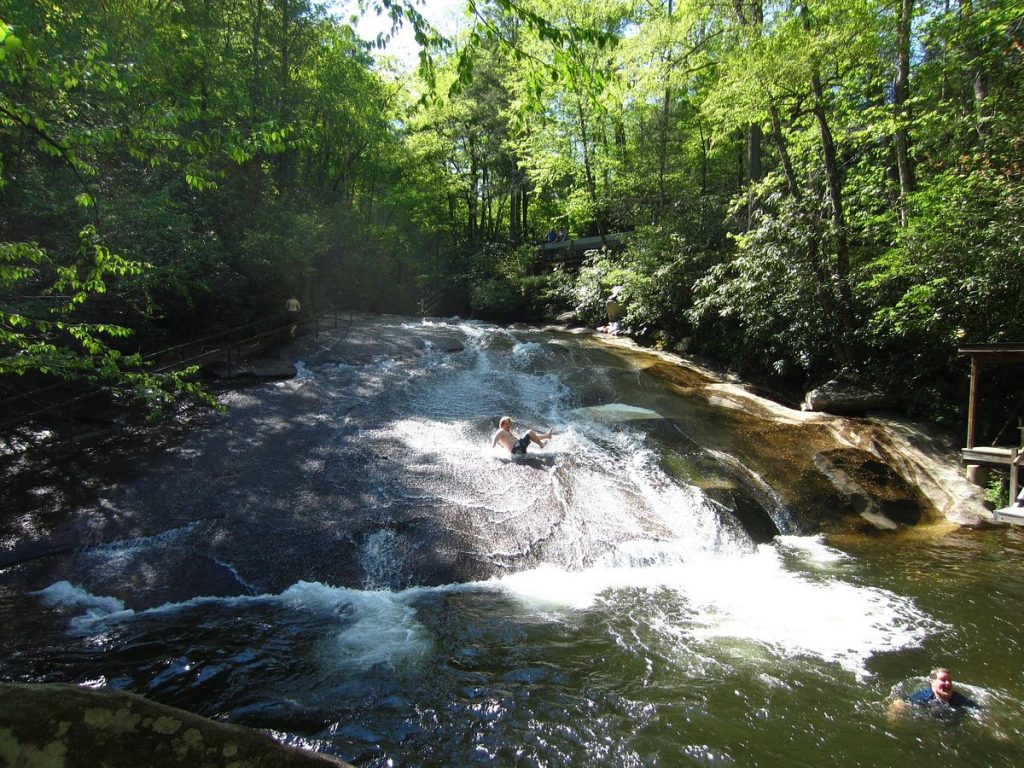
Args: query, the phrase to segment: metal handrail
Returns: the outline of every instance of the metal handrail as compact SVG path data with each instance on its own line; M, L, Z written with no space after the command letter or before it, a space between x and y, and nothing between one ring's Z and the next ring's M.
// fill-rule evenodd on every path
M294 323L287 323L245 338L235 340L226 346L222 346L152 369L156 373L162 373L190 365L210 356L227 351L228 357L228 379L233 378L232 374L231 351L240 345L247 344L280 334L295 325L301 327L316 322L318 336L320 317L332 311L337 328L337 308L326 310L316 310L312 316ZM63 400L1 422L0 430L4 430L11 426L50 412L62 410L103 393L113 391L110 386L100 386L98 389ZM151 361L179 350L197 346L258 325L257 321L147 354L142 360ZM0 406L5 406L18 400L47 393L64 387L67 382L61 382L10 397L0 402Z
M180 349L200 344L259 324L253 322L204 337L192 340L161 350L147 354L141 359L149 361ZM0 401L0 408L4 407L23 399L62 388L68 382L60 382L14 395ZM4 426L6 423L0 423L0 427Z

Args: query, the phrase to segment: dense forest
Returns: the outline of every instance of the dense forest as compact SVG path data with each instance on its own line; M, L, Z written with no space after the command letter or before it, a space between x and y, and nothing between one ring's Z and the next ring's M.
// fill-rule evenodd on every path
M305 306L545 322L569 310L589 325L600 325L609 288L623 285L625 332L643 343L698 352L744 373L801 387L839 375L866 380L903 394L912 413L954 424L964 405L958 344L1024 340L1024 10L1016 0L590 0L468 0L463 30L448 40L427 24L415 0L324 4L290 0L0 0L0 379L4 393L48 377L92 381L153 397L192 389L188 378L155 375L141 364L143 353L245 322L280 322L284 300L295 293ZM537 269L535 253L547 230L564 227L571 236L628 233L625 249L592 251L579 268ZM364 41L354 29L358 13L381 14L424 46L416 72L387 57L387 36Z

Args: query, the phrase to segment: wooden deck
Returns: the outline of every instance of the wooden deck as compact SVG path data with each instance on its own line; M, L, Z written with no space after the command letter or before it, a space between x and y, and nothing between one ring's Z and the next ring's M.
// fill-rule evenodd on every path
M1024 507L1012 506L993 511L993 517L996 522L1003 522L1018 525L1024 525Z
M993 446L991 447L972 447L960 449L963 463L1007 467L1020 463L1021 449L1010 446Z
M968 345L958 348L959 356L969 356L971 360L970 387L966 447L961 450L962 462L966 465L977 465L996 468L1007 472L1009 480L1009 496L1011 506L995 511L994 516L997 521L1024 525L1024 507L1016 507L1019 485L1019 469L1024 460L1024 420L1020 420L1021 441L1019 445L1007 446L975 446L976 412L979 384L983 367L995 365L1024 365L1024 343L1005 343L1001 344ZM1005 428L999 435L1005 434Z
M1017 497L1019 489L1019 482L1018 475L1020 466L1024 463L1024 450L1015 446L999 446L979 447L975 446L961 449L962 462L966 465L978 465L995 467L1006 470L1009 476L1009 498L1012 506ZM1024 525L1024 509L1011 506L997 511L995 516L998 521L1001 517L999 513L1005 513L1005 521ZM1019 510L1019 514L1015 510Z

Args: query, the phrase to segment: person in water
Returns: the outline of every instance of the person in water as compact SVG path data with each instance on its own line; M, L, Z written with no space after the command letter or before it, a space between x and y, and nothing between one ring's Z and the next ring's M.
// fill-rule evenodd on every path
M549 429L545 434L539 434L534 430L530 430L518 438L512 433L513 421L510 416L504 416L499 421L499 429L495 432L492 442L492 448L500 445L506 449L512 454L526 454L527 448L531 442L543 447L554 436L554 429Z
M968 697L955 690L952 677L948 669L940 667L932 670L929 676L929 686L921 688L904 697L894 700L890 708L890 716L895 717L912 705L926 710L932 715L941 719L957 719L965 710L978 708L978 704Z

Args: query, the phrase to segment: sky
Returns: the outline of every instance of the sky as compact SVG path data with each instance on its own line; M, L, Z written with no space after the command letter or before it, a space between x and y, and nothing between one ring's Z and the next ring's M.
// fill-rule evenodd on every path
M467 22L463 13L466 0L427 0L415 3L417 10L444 35L453 35ZM405 25L383 52L395 57L409 69L415 68L418 63L419 46L415 42L411 28ZM366 40L374 40L379 33L390 31L390 21L385 13L378 17L370 7L356 26L357 33ZM336 0L331 4L336 13L344 19L358 13L358 0Z

